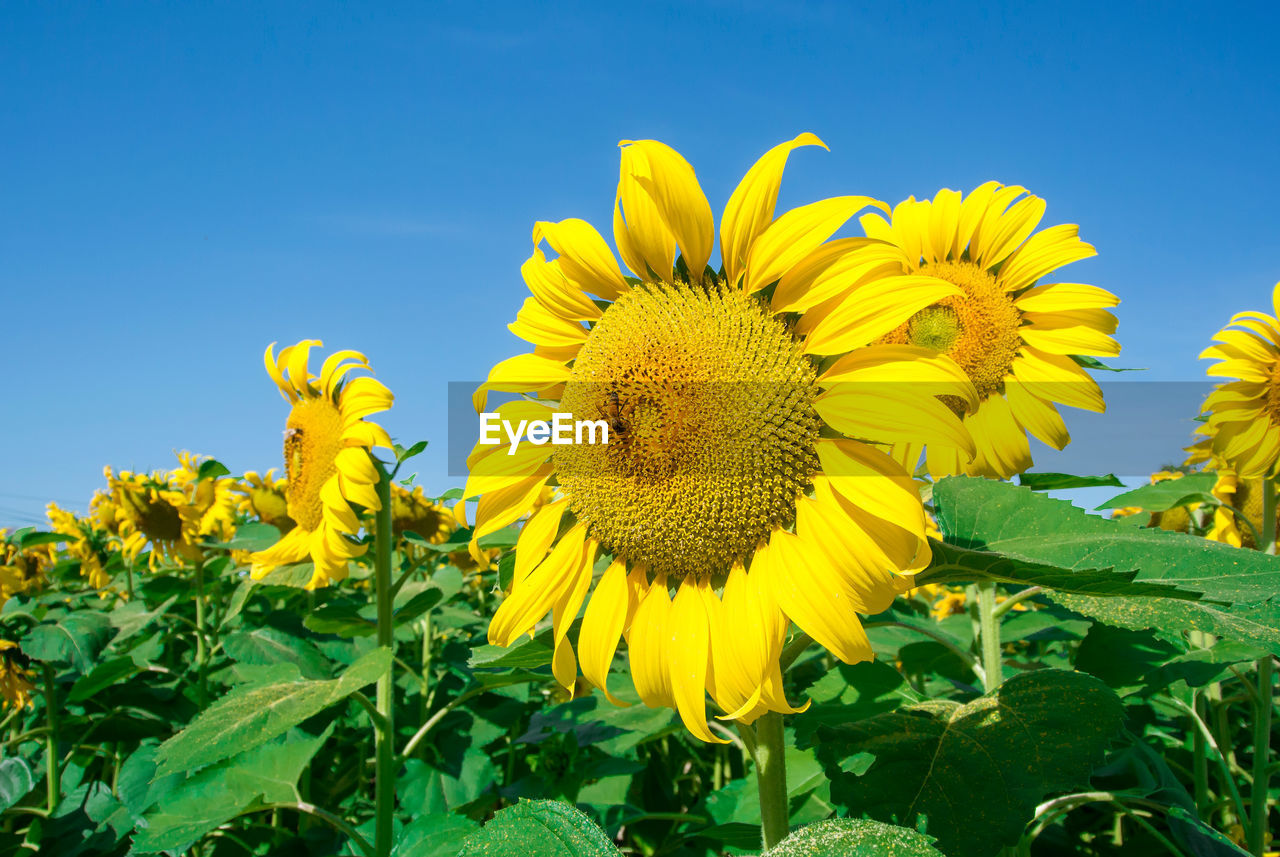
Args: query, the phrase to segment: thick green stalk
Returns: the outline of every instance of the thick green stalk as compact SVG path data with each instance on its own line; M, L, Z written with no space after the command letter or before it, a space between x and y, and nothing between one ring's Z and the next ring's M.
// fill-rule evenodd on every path
M202 558L195 563L195 607L197 690L198 704L202 710L207 703L208 696L207 689L207 665L206 626L204 587L204 562Z
M1260 857L1266 850L1266 835L1268 831L1268 798L1271 724L1273 704L1273 658L1269 654L1257 662L1258 688L1254 718L1252 781L1250 801L1250 832L1249 841L1252 852ZM1261 550L1274 556L1277 552L1276 522L1277 488L1275 480L1263 479Z
M47 724L46 747L47 803L48 812L53 813L60 801L60 763L58 747L59 741L58 730L59 726L58 707L54 667L46 663L42 665Z
M395 798L394 697L393 670L389 669L378 681L376 692L376 708L382 719L380 723L375 723L375 850L377 857L389 857L392 847ZM375 587L377 607L377 642L380 647L393 649L393 597L391 573L392 535L390 476L379 462L377 492L380 506L375 519Z
M995 689L1001 684L1003 672L999 623L996 616L996 595L994 582L982 582L977 585L980 640L983 672L984 689L989 692Z
M789 833L789 809L786 778L785 751L785 739L781 713L769 712L758 719L755 725L755 741L754 753L762 823L763 845L765 850L772 848L786 838Z
M1253 853L1260 857L1267 851L1269 775L1271 725L1273 702L1273 659L1269 656L1258 661L1258 696L1254 721L1252 778L1250 810L1251 824L1250 846Z

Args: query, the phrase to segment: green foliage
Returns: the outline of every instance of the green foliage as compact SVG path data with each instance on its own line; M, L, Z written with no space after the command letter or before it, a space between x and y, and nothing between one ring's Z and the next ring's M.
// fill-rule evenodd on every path
M465 840L457 857L507 857L518 854L524 857L613 857L620 853L599 828L582 812L564 803L542 800L521 802L498 812L486 826Z
M1149 512L1158 512L1198 502L1217 503L1216 499L1211 493L1216 481L1216 473L1192 473L1181 478L1164 480L1119 494L1096 508L1103 510L1130 507L1137 507Z
M1019 484L1034 490L1042 491L1097 487L1124 487L1124 483L1112 473L1101 476L1079 476L1070 474L1051 472L1026 472L1018 476Z
M845 725L821 727L817 747L832 782L832 801L850 811L905 825L923 824L945 853L954 857L976 857L993 854L999 845L1014 845L1038 804L1048 793L1088 785L1089 775L1120 728L1123 708L1116 696L1099 681L1079 673L1045 670L1014 677L995 691L967 704L933 699ZM860 751L872 754L876 761L862 774L842 770L843 760Z
M785 840L765 853L762 857L941 857L942 852L932 847L930 838L914 830L868 820L854 819L831 819L807 826L795 831Z

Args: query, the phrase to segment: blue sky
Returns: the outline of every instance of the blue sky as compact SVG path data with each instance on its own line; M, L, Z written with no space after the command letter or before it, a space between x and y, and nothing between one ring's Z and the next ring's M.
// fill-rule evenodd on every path
M1274 4L1087 4L964 10L957 4L565 4L7 4L0 36L0 282L5 415L0 422L0 525L35 522L48 498L83 508L107 464L139 470L171 465L174 448L216 455L236 471L278 466L285 407L260 365L264 345L310 337L365 351L399 400L384 422L399 439L433 441L418 468L433 493L460 482L445 469L447 382L482 379L493 362L523 350L506 328L526 294L519 275L535 220L584 217L608 232L620 139L654 137L675 146L693 163L717 214L744 170L771 145L810 129L832 147L793 155L780 197L784 206L855 192L893 201L994 180L1022 184L1048 200L1047 222L1077 222L1100 256L1071 267L1072 277L1119 293L1123 365L1148 367L1147 381L1203 378L1196 355L1233 310L1265 307L1279 272L1280 63L1275 61L1280 12Z

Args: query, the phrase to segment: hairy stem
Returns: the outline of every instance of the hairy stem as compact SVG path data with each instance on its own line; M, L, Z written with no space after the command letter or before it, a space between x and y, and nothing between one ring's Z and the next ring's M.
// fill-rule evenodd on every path
M757 720L755 727L755 740L754 753L762 823L763 846L765 850L772 848L786 838L789 832L789 810L787 790L785 758L785 738L781 714L770 711Z
M394 692L394 671L389 669L379 678L376 689L376 707L382 722L375 721L375 848L377 857L389 857L392 846L395 803ZM377 492L380 506L375 519L375 587L377 603L377 642L380 647L393 649L393 631L391 563L392 539L390 476L381 464L376 463L379 474Z
M1001 659L1000 629L996 614L996 595L994 582L979 582L977 586L981 652L983 671L984 689L988 692L996 689L1001 683L1003 670Z

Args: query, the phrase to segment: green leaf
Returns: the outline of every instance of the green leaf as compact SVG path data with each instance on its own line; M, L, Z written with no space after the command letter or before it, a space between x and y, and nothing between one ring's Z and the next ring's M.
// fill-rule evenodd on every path
M305 588L314 575L314 564L310 562L302 562L293 564L281 566L273 570L264 576L258 581L258 585L270 585L301 589Z
M940 525L949 542L965 549L994 552L1019 561L1047 564L1070 570L1105 569L1136 573L1135 582L1170 584L1220 602L1263 601L1280 592L1280 559L1257 551L1243 550L1192 536L1153 529L1127 527L1084 511L1068 503L1010 484L969 477L948 477L934 487Z
M307 614L303 619L303 625L310 630L324 634L333 634L347 638L369 636L376 633L376 607L364 601L357 601L353 598L326 602Z
M183 850L213 829L240 814L259 800L266 802L290 802L302 799L296 784L306 766L329 735L331 728L315 738L296 731L290 738L262 746L205 770L163 794L153 810L145 814L146 826L136 834L134 844L137 851Z
M18 545L21 550L25 550L49 544L64 542L68 540L68 536L59 533L32 531L26 531L17 541Z
M1225 606L1202 601L1187 601L1147 597L1137 597L1120 599L1051 592L1047 595L1063 607L1094 619L1131 630L1150 630L1164 639L1179 642L1186 631L1199 630L1242 643L1261 647L1280 657L1280 600ZM1254 554L1259 552L1227 547L1242 554Z
M475 648L468 664L473 668L516 668L533 669L551 664L554 650L552 633L551 629L545 629L531 638L522 635L519 642L509 647L503 647L487 644Z
M436 813L418 816L402 830L392 851L392 857L455 857L464 840L478 829L476 823L461 815Z
M1072 355L1072 359L1080 366L1094 370L1116 372L1148 371L1146 368L1123 368L1113 367L1093 357L1081 355Z
M475 800L487 791L496 780L497 770L486 752L472 746L463 750L454 770L433 766L416 759L409 759L397 784L396 792L402 802L423 812L444 813L455 810Z
M1082 476L1053 472L1028 472L1019 475L1019 484L1037 491L1059 490L1098 487L1124 487L1124 483L1112 473L1101 476Z
M233 538L227 542L210 542L208 547L230 550L241 550L258 551L268 549L281 539L281 531L273 525L261 522L250 522L242 525L237 529Z
M603 831L582 812L567 804L548 800L522 800L518 805L499 810L489 823L466 839L458 857L569 857L617 857L620 853Z
M77 703L88 699L103 689L123 682L140 670L131 657L126 656L110 659L100 664L88 674L77 679L67 697L67 701Z
M141 631L166 612L178 599L179 595L172 595L154 609L149 610L142 599L121 603L106 616L117 632L112 641L116 646Z
M1118 570L1111 568L1064 568L1060 566L1028 561L995 552L969 549L950 544L934 542L933 555L929 568L917 578L919 583L995 581L1024 586L1036 585L1061 591L1103 595L1157 595L1174 598L1195 599L1199 594L1160 583L1135 583L1138 569Z
M265 665L282 662L289 662L297 664L303 677L312 679L327 678L332 675L332 664L313 643L272 627L260 627L229 634L223 638L223 647L229 657L239 662L254 665Z
M967 704L935 699L847 725L820 728L816 747L832 781L832 802L883 821L920 827L922 819L943 852L951 857L989 857L1001 844L1014 845L1045 795L1088 785L1090 773L1123 723L1123 706L1111 689L1086 674L1046 669L1014 676L998 689ZM873 753L876 761L860 777L841 771L840 762L857 752Z
M284 733L290 728L344 699L353 692L372 683L390 667L391 653L389 649L377 648L359 659L337 679L325 680L277 681L234 689L199 715L184 729L161 745L158 755L160 775L191 769L216 762L260 745Z
M1168 479L1121 493L1097 507L1098 511L1126 507L1138 507L1149 512L1163 511L1197 502L1219 503L1211 493L1218 477L1213 473L1194 473L1175 479Z
M82 612L63 616L55 622L38 625L28 632L22 643L23 652L35 660L51 663L69 664L82 674L89 673L95 663L98 656L114 634L108 617L100 613Z
M16 757L11 757L0 760L0 813L16 804L35 787L35 778L28 764L23 759Z
M228 601L226 609L219 622L219 629L227 626L229 622L241 613L251 593L255 583L251 578L245 577L232 593Z
M864 819L830 819L796 830L782 842L766 852L762 857L944 857L931 843L932 839L914 830Z
M230 470L224 465L216 459L208 459L200 464L197 471L197 481L202 481L208 479L215 479L224 476L230 475Z
M422 453L428 447L428 441L422 440L415 443L407 449L396 445L395 451L397 462L401 463Z

